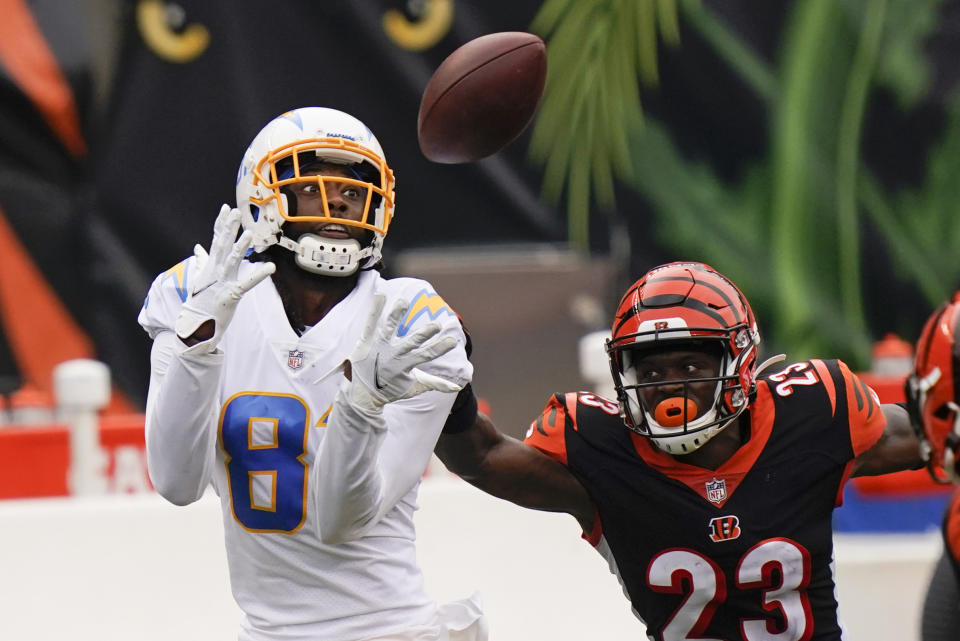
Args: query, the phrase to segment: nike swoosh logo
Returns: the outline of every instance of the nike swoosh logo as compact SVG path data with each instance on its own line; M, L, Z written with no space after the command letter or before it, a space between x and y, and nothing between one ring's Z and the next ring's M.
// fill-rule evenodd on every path
M194 297L198 295L213 285L217 281L211 281L192 292L191 296Z
M375 387L378 391L384 389L384 385L382 385L379 376L379 353L375 356L374 369L374 383Z

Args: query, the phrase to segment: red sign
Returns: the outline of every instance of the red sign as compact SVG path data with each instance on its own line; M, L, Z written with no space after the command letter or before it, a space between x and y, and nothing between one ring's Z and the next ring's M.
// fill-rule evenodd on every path
M70 460L69 443L69 431L66 426L55 424L47 426L31 426L27 427L7 426L0 428L0 499L62 496L69 494L67 478ZM107 488L110 493L124 493L153 490L147 475L144 434L144 416L139 414L107 416L101 419L100 440L108 459Z

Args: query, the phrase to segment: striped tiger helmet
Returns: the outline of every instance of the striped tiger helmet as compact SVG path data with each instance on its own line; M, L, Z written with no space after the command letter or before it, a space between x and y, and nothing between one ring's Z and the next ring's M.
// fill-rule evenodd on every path
M914 367L905 384L908 410L914 428L928 457L928 471L937 482L957 482L960 478L957 468L956 454L960 446L960 408L957 397L960 387L960 306L960 291L951 300L941 305L928 319L917 342Z
M625 293L619 304L607 349L622 417L628 428L652 440L656 446L670 454L681 455L695 451L742 413L749 404L754 387L760 337L753 312L740 290L724 276L704 263L674 262L651 269ZM640 383L635 368L638 353L670 348L675 349L712 350L720 354L720 369L716 377ZM670 407L647 408L640 391L653 386L683 384L683 396L672 399ZM712 406L701 410L691 399L688 385L713 381L716 386Z

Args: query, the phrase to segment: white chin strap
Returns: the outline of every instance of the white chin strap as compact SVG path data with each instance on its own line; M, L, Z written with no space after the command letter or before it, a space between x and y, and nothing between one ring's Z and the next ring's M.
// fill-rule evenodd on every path
M296 242L285 236L280 237L278 244L294 253L297 265L304 270L321 275L341 277L354 275L363 261L374 253L372 247L361 248L359 241L353 238L341 239L328 238L309 233L301 235Z

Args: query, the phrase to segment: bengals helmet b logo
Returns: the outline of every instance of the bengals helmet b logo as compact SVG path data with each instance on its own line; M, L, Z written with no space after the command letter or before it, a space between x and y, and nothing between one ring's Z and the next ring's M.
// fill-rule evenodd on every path
M730 515L711 519L709 523L709 537L714 542L719 542L733 540L739 537L741 533L739 526L739 520L737 516Z

